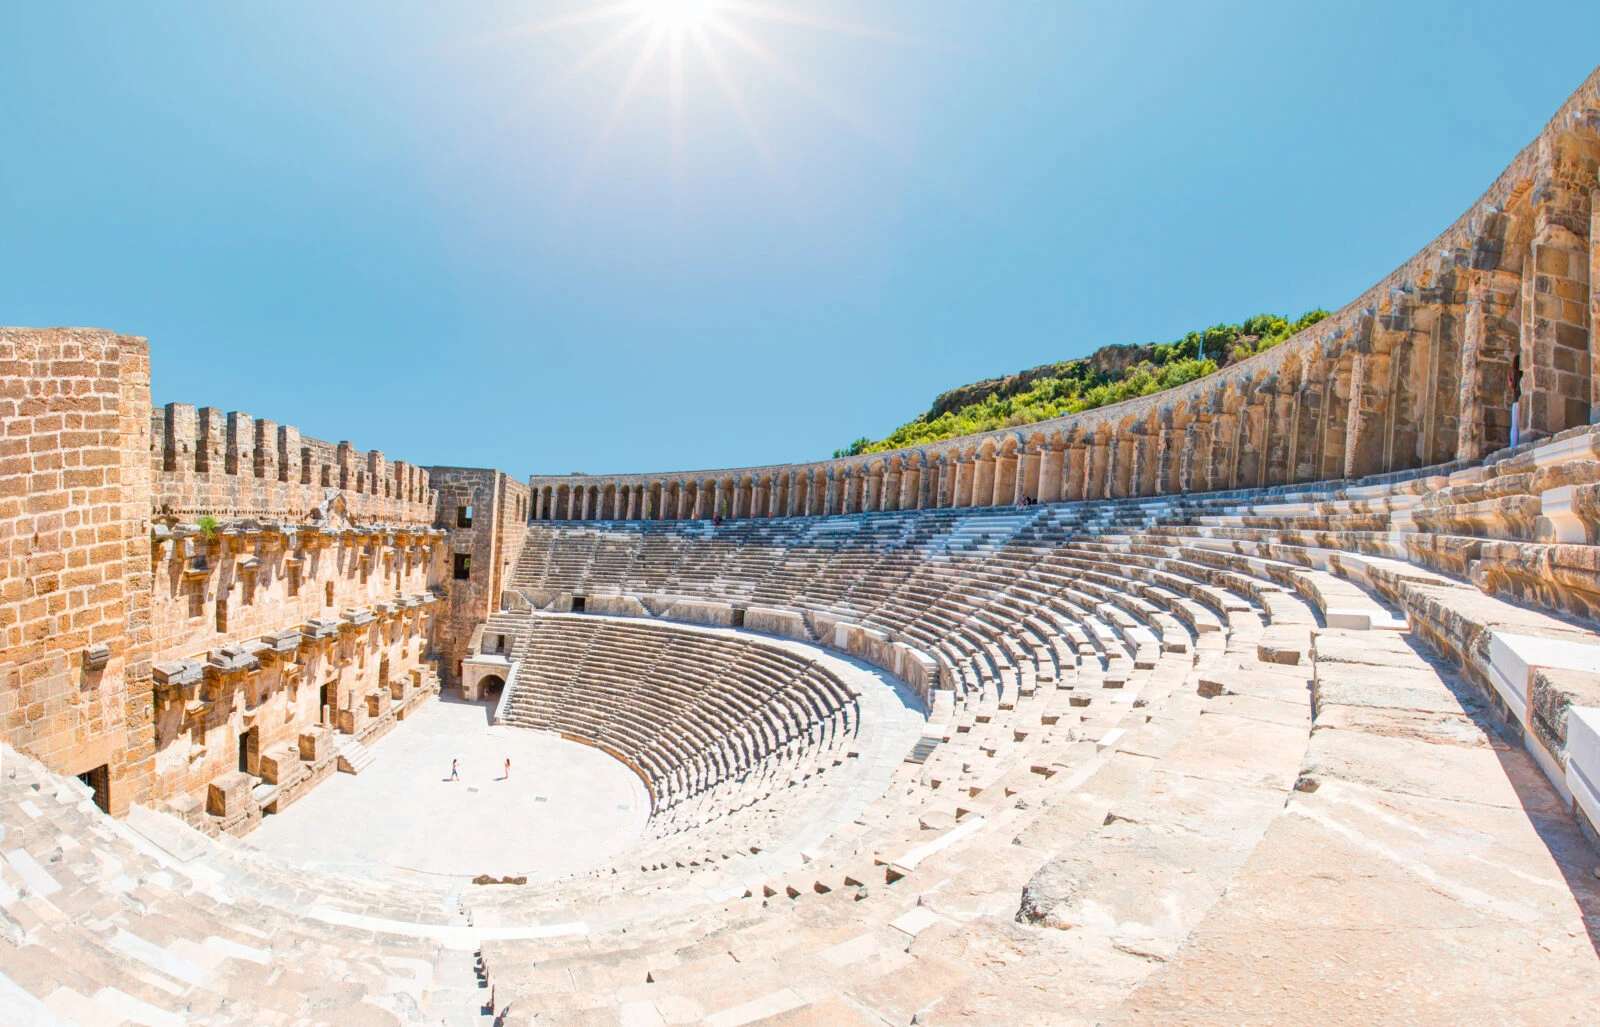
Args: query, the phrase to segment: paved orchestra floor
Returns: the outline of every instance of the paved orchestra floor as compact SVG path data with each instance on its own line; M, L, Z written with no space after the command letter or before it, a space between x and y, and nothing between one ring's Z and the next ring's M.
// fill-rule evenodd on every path
M520 874L541 878L588 869L624 850L641 833L649 814L647 792L634 773L596 748L520 728L488 726L489 705L446 698L428 703L371 747L376 762L359 775L336 774L278 816L269 816L247 841L269 853L331 866L378 865L441 875ZM459 761L459 781L448 780L452 758ZM511 779L503 779L504 760L511 758Z

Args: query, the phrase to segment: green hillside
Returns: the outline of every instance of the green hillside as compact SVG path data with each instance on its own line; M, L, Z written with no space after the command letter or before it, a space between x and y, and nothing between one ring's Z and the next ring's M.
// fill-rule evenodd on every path
M878 441L862 438L833 453L835 457L851 456L937 441L1000 428L1027 424L1173 388L1274 346L1330 315L1318 308L1292 321L1274 314L1259 314L1236 324L1220 324L1189 333L1173 343L1107 346L1082 359L1046 365L1005 377L989 379L952 389L936 398L930 409Z

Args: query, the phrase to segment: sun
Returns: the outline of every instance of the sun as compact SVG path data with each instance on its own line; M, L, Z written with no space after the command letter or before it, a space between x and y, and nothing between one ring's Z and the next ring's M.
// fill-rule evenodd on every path
M717 0L633 0L632 5L641 17L655 29L673 33L690 32L704 27L712 18L720 4Z

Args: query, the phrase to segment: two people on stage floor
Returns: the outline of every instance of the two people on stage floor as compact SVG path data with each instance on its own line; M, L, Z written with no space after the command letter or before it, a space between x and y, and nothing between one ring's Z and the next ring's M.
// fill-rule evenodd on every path
M458 759L452 759L448 781L456 781L460 780L459 773ZM511 762L508 756L504 762L503 776L496 780L508 780L510 775Z

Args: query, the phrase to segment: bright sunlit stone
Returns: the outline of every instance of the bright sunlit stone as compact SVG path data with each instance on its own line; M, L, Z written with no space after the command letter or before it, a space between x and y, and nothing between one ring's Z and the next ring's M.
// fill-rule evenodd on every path
M716 0L634 0L634 5L642 16L658 28L676 32L690 30L703 25L713 12L717 4Z

